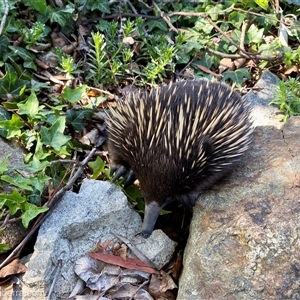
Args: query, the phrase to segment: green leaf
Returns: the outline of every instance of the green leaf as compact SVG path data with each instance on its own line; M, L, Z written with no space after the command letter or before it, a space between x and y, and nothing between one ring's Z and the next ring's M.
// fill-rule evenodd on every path
M41 142L46 145L52 146L56 151L60 151L60 148L68 142L71 138L72 137L66 136L64 134L66 120L65 117L59 117L55 123L49 128L47 128L43 126L41 128Z
M18 113L22 115L27 115L29 118L34 119L36 118L39 111L43 109L44 108L43 104L42 106L39 106L39 102L34 92L32 92L30 96L27 98L28 99L17 104L19 108L19 109Z
M9 120L11 119L11 115L6 109L1 106L0 107L0 121ZM2 128L0 128L0 136L5 137L7 136L7 131Z
M151 31L155 28L157 28L164 32L167 32L168 31L168 27L165 21L163 20L149 20L145 22L145 26L148 26L148 30Z
M95 161L91 162L88 163L88 165L93 171L92 179L97 179L100 174L104 171L105 163L100 157L97 157Z
M15 136L19 136L21 133L21 129L23 128L24 124L24 122L19 119L19 117L14 114L13 113L11 120L1 121L0 122L0 127L3 129L7 130L7 134L6 138L11 138Z
M89 2L90 8L93 12L93 10L98 10L104 13L110 14L109 3L108 5L108 0L100 0L102 1L94 0L90 0Z
M7 165L8 160L11 155L12 154L8 154L0 164L0 174L2 174L8 170Z
M23 64L25 68L30 68L34 70L37 70L37 68L34 62L34 57L29 51L24 48L15 46L9 46L10 49L14 51L12 52L17 55L23 59L24 60L24 64Z
M87 125L85 121L84 122L85 115L85 111L81 110L80 111L71 109L73 110L67 110L66 115L67 124L71 125L77 132L81 132L85 127Z
M51 23L57 23L61 26L63 27L66 26L66 20L67 20L64 16L61 10L59 9L55 9L50 6L47 6L47 11L50 18Z
M252 24L249 28L247 32L247 36L249 39L249 43L261 43L263 39L263 36L264 28L258 29L258 27L254 24Z
M63 92L61 96L66 100L71 103L73 104L81 100L82 94L86 91L87 87L87 85L83 85L71 90L71 88L67 86L66 87Z
M45 212L50 208L46 207L38 207L35 205L31 203L25 202L23 208L24 213L21 216L23 226L26 228L28 227L30 221L35 218L35 217L41 213Z
M251 77L251 76L247 68L243 68L233 71L227 71L223 73L223 80L225 81L229 79L236 83L238 87L240 87L242 83L243 83L245 79L250 79Z
M142 192L137 187L132 185L133 186L129 186L125 191L126 194L129 199L130 203L134 204L135 206L135 208L137 208L139 212L144 212L145 208L145 203L143 199Z
M36 173L39 172L39 173L38 177L40 175L42 170L43 170L51 164L47 161L40 161L36 155L34 155L30 163L27 167L27 170L32 173Z
M38 11L42 13L46 11L46 0L31 0L31 2L34 8Z
M24 190L32 191L32 179L30 178L26 178L19 174L16 174L12 177L8 175L2 175L0 178L0 179L9 183L21 189L26 189Z
M26 198L20 195L20 193L16 190L15 190L10 194L0 194L0 203L2 208L5 204L8 208L11 215L14 215L17 211L21 209L22 203L26 202Z
M267 11L269 6L268 5L268 0L255 0L255 3L265 10Z
M11 247L7 244L0 244L0 253L2 253L8 251L10 248Z
M23 80L19 79L15 69L12 65L6 63L5 65L6 73L4 77L0 79L0 98L7 98L9 94L16 97L18 96L20 91L23 87L24 85L28 85L29 87L30 82L27 80Z
M39 172L37 176L32 178L32 186L41 193L42 192L46 182L52 179L48 176L43 173L45 172Z
M239 11L234 11L230 13L228 17L228 22L232 24L235 28L240 29L241 26L243 22L248 16L247 14Z
M35 152L34 156L35 156L37 160L43 160L49 156L51 154L45 149L44 149L43 145L39 137L37 137L36 145L35 150Z

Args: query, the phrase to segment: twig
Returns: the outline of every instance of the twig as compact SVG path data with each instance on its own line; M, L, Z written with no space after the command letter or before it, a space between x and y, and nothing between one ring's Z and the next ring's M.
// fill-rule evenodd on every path
M147 280L143 282L136 290L129 299L130 300L134 299L134 297L141 288L147 285L147 284L151 281Z
M55 275L54 276L50 289L48 295L47 300L50 300L51 299L51 295L53 291L55 284L61 271L62 265L62 261L60 258L57 262Z
M245 50L244 43L246 35L246 31L248 27L248 20L244 20L242 26L241 31L240 44L240 48L244 50Z
M20 243L11 253L0 265L0 269L3 267L15 257L22 248L37 230L40 226L43 223L53 210L56 205L66 192L66 191L70 189L78 178L82 175L84 167L96 151L96 148L93 148L86 158L81 162L79 164L78 169L73 177L69 179L68 183L60 190L59 190L51 200L49 204L49 211L45 214L40 217L27 235Z
M194 56L186 65L179 73L180 74L182 74L194 61L197 57L198 56Z
M211 53L212 53L219 56L223 58L231 58L233 59L244 58L244 56L239 54L226 54L210 48L206 46L204 46L204 49ZM272 61L281 60L283 57L283 53L280 53L276 55L272 56L266 56L254 53L251 54L251 59L254 59Z
M139 259L150 266L152 268L156 270L157 268L153 262L149 259L139 250L136 247L130 240L122 236L115 233L113 233L113 234L128 246L131 250L137 257Z
M128 13L116 13L114 14L101 16L101 17L94 18L82 21L82 25L87 25L89 24L103 19L103 20L119 18L128 17L132 17L137 18L141 17L147 19L154 20L158 20L162 18L159 16L151 16L142 14Z
M174 32L178 33L178 30L174 27L170 21L170 17L162 12L155 2L156 1L152 1L152 2L154 6L158 11L161 17L162 18L163 18L166 23L167 23L171 30L176 31Z
M250 52L250 54L246 52L246 51L240 48L238 44L233 41L230 37L226 35L224 31L216 24L207 16L205 16L205 18L218 32L222 34L225 39L226 39L233 45L238 49L239 49L241 53L242 53L249 59L251 59L250 55L252 54Z
M9 4L7 0L4 0L5 8L5 10L1 21L0 30L0 36L1 36L5 25L6 19L8 15L9 11Z
M195 17L206 17L207 15L207 13L203 12L197 12L199 13L193 12L175 12L167 15L170 17L175 16L188 16ZM228 12L233 10L233 8L229 7L229 8L222 10L218 11L210 12L210 14L220 14Z
M138 14L137 11L131 2L128 0L127 3L132 11L134 12L132 13Z

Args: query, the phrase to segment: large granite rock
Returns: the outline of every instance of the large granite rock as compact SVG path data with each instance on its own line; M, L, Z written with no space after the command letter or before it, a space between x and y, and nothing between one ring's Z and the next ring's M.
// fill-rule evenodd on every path
M255 131L253 147L247 154L243 163L230 175L202 195L194 209L194 214L190 229L190 235L184 255L184 266L180 282L178 300L208 300L229 299L260 300L300 299L300 213L300 117L291 118L286 124L280 124L274 119L273 125L268 116L267 107L271 94L270 92L265 102L264 117L257 115L255 119L261 121ZM270 84L264 84L265 88L270 88ZM274 110L270 107L270 113L274 115Z

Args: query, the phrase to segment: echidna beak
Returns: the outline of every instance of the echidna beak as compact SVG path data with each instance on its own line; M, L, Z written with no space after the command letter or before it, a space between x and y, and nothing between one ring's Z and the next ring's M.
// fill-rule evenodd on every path
M143 223L142 228L141 234L138 234L145 238L148 238L152 233L156 222L161 210L161 206L156 202L153 201L148 204L145 205L145 211Z

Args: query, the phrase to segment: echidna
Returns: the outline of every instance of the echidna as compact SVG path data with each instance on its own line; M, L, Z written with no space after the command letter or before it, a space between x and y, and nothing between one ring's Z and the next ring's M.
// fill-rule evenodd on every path
M117 178L124 174L128 182L134 181L135 177L139 180L145 201L145 215L141 235L145 237L150 236L162 207L176 199L187 207L193 207L200 193L206 188L210 186L227 173L240 161L244 152L249 148L252 137L252 123L249 117L250 110L248 104L234 91L224 84L202 80L203 81L194 81L178 82L152 89L148 94L144 92L131 93L125 103L111 113L108 129L109 133L108 145L113 167L113 172L117 170Z

